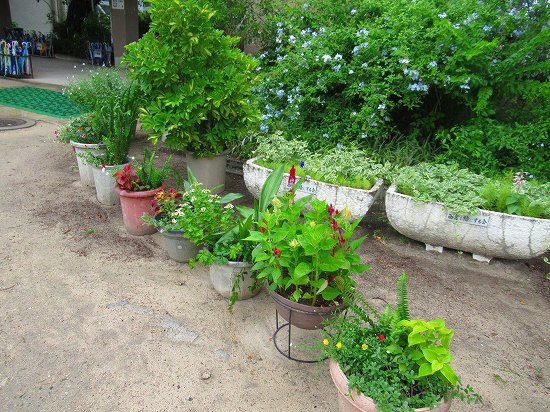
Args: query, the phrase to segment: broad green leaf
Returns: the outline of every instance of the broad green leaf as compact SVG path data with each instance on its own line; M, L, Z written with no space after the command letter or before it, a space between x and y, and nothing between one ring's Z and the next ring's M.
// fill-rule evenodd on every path
M427 376L431 375L433 373L432 371L432 367L431 363L427 363L429 362L422 364L419 369L418 377Z
M333 300L341 294L340 290L337 290L339 289L333 287L327 286L323 291L321 294L324 300L331 301Z
M294 271L294 275L299 278L311 273L312 269L311 265L309 263L305 262L300 262L296 267Z
M224 204L229 203L235 200L239 199L243 197L243 195L238 193L228 193L219 200L221 204Z
M448 365L443 365L443 366L440 370L441 374L453 385L456 385L458 381L456 374L452 368Z

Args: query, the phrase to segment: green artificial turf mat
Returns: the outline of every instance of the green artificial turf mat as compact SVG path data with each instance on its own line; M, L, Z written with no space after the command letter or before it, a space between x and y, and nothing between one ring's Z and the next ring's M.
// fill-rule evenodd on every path
M19 88L0 88L0 105L7 106L44 115L60 118L69 118L74 117L80 114L79 110L75 105L70 102L68 98L61 93L56 91L31 87L23 87Z

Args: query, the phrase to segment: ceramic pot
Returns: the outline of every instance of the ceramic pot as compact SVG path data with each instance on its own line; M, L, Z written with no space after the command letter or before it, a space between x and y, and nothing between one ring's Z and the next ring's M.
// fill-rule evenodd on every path
M339 412L377 412L377 408L372 398L359 394L354 389L349 396L348 382L347 378L337 363L330 359L329 364L330 375L333 381L338 390L338 396ZM445 402L442 400L439 407L429 408L421 408L415 409L415 412L426 412L430 411L435 412L446 412L450 409L451 401Z
M96 191L97 197L100 204L108 206L112 206L120 204L119 196L115 189L117 187L116 178L112 177L115 172L115 168L123 167L124 165L119 166L105 166L105 168L92 167Z
M183 237L183 231L161 231L164 239L165 249L170 258L177 262L186 263L197 255L200 249L200 248L188 239Z
M292 313L291 324L299 328L308 330L321 329L323 328L322 321L331 317L333 313L341 311L344 307L342 304L340 307L317 307L306 305L292 301L282 296L275 292L272 292L271 296L275 302L277 313L287 321L289 321L291 311Z
M225 154L211 158L195 158L192 152L186 152L186 160L188 168L192 171L198 182L202 183L204 188L211 188L222 185L220 188L212 192L219 193L224 189L225 181L227 157Z
M117 185L114 190L119 194L124 224L128 233L136 236L149 235L155 233L156 229L154 226L146 224L141 218L145 212L150 215L154 215L154 210L152 206L152 201L154 197L162 188L146 191L127 191L122 189Z
M87 186L94 187L95 183L93 173L93 167L87 163L85 159L80 155L90 153L96 156L102 156L105 152L105 144L88 144L70 141L70 143L73 148L75 152L79 171L80 179L82 184Z
M226 264L220 265L215 263L209 268L211 282L215 290L221 295L226 298L230 297L232 293L234 279L238 276L240 277L238 285L239 295L238 300L243 300L248 299L258 294L260 290L260 288L251 292L250 288L254 286L254 279L250 271L252 264L245 262L236 262L230 261Z

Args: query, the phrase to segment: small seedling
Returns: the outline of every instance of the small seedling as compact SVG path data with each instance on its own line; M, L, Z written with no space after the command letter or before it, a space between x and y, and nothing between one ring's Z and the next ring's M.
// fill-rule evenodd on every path
M84 231L84 235L88 236L93 235L96 233L96 230L92 228L91 229L87 229Z
M501 376L497 374L493 374L494 378L497 382L500 382L504 384L505 384L509 383L501 377Z

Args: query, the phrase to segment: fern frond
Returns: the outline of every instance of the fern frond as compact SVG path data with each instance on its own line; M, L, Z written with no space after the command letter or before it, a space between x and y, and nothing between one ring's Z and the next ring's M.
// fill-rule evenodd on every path
M409 307L408 295L407 284L407 275L404 271L398 280L397 284L397 288L396 292L398 301L396 311L397 321L406 320L410 320Z
M379 320L380 316L374 307L369 304L364 296L356 291L352 286L350 280L346 280L336 277L335 282L341 293L342 299L347 306L358 318L374 327L377 326L377 322L370 317L372 316L377 320Z

